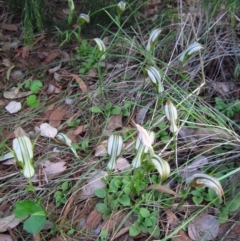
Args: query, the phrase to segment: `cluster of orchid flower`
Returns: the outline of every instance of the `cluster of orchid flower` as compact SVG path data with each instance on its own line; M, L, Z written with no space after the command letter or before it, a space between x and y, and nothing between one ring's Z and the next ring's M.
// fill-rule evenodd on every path
M141 167L142 162L149 160L155 167L159 173L161 177L162 181L163 181L169 176L170 172L170 168L169 164L158 155L154 153L153 146L154 141L155 137L155 133L152 131L148 131L141 126L137 124L136 125L138 132L138 136L136 140L135 145L136 154L132 161L133 168L137 168ZM117 162L117 160L121 153L123 146L123 140L122 136L113 134L109 137L108 142L107 151L110 158L107 167L111 170L115 169ZM170 129L173 133L177 132L178 128L176 123L177 119L177 109L170 100L168 100L165 107L166 116L170 123Z

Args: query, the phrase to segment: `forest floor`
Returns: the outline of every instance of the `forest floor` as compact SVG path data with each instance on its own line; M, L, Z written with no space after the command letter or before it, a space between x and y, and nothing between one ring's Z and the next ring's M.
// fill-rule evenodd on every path
M240 58L240 17L236 10L218 1L214 4L187 4L191 1L163 5L154 0L141 11L126 6L126 13L109 18L110 24L94 26L84 23L81 36L76 24L65 30L56 27L53 31L36 31L34 43L24 45L21 19L6 12L0 23L1 60L0 69L0 212L0 240L49 240L53 241L68 240L115 240L119 241L146 240L199 241L210 240L227 241L240 240L240 135ZM30 179L25 177L16 159L12 154L13 141L22 136L29 137L33 145L33 158L34 174ZM161 168L156 170L149 153L143 153L141 166L134 169L133 161L139 150L136 146L139 125L155 133L155 140L152 144L155 154L159 156ZM107 165L111 157L108 140L111 135L122 136L123 142L121 153L117 154L116 168L110 171ZM171 102L177 110L177 118L169 121L166 115L166 105ZM160 34L149 52L146 48L152 29L158 29ZM196 41L201 48L188 55L181 61L184 51ZM159 83L152 83L148 67L155 67L160 77ZM104 53L99 51L95 38L101 39L107 48ZM61 14L67 19L69 12L67 8L60 8ZM173 133L170 128L173 120L178 128ZM171 172L167 173L168 164Z

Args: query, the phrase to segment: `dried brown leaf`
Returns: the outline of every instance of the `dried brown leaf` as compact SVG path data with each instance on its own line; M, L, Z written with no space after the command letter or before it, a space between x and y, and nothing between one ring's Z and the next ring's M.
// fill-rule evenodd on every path
M9 229L11 229L17 226L23 219L20 219L16 218L14 214L11 215L0 219L0 232L5 232Z
M10 235L4 234L0 234L0 241L13 241L12 237Z
M0 26L0 28L10 31L18 31L18 29L16 25L14 24L10 24L2 23Z
M95 208L89 215L85 224L83 227L83 229L93 229L97 227L98 226L102 219L102 213L99 213Z
M64 165L67 164L63 161L59 161L55 163L54 162L50 162L49 160L44 161L46 162L41 163L41 165L43 169L43 170L48 177L54 177L58 176L66 170L66 166Z
M49 124L54 127L59 127L63 118L66 113L68 109L68 106L66 105L62 105L58 106L56 109L55 108L52 112L49 117Z
M196 241L202 240L200 241L208 241L213 240L217 237L219 229L219 224L216 218L216 217L213 216L208 214L203 214L201 215L196 217L194 220L189 223L188 228L188 233L191 239L192 239Z
M170 189L166 187L159 184L153 184L149 186L148 187L146 190L158 190L171 195L178 196L178 193L177 193Z
M78 127L77 127L75 131L74 132L75 135L79 135L84 132L85 132L88 126L89 125L82 125Z
M179 222L179 220L175 214L170 210L165 210L165 212L167 216L167 221L169 225L174 225Z
M186 233L182 230L180 230L177 234L172 240L173 241L194 241L188 237Z
M117 128L121 128L122 126L122 114L118 115L114 115L109 118L109 122L107 127L105 131L104 130L104 135L108 135L113 134L111 133L117 129Z
M57 56L58 58L59 53L55 52L51 53L44 59L43 64L46 65L56 58Z
M75 79L83 93L87 92L87 86L83 80L78 76L79 75L74 74L69 75L71 76Z
M112 232L122 221L125 218L126 214L124 211L115 211L103 222L102 226L102 230L107 230L108 232Z

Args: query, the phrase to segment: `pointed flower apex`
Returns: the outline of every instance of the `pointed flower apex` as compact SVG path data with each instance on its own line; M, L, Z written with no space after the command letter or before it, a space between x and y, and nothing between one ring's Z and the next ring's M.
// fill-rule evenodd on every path
M123 141L122 136L116 135L111 135L108 140L107 151L107 152L110 157L110 159L107 166L110 170L113 170L116 166L116 161L120 154L123 146Z
M190 44L186 50L184 50L179 59L182 63L183 62L188 59L191 55L204 48L205 47L197 42L193 42L195 43Z
M152 49L155 45L160 34L162 30L159 28L152 30L151 34L150 32L150 38L149 36L148 42L146 48L148 51L151 51Z
M152 158L151 159L152 164L153 164L159 173L161 177L162 182L163 181L167 179L170 173L170 167L168 163L159 156L155 154L154 154Z
M152 149L152 142L149 134L146 129L143 128L143 127L138 124L136 124L136 126L138 130L142 143L147 147Z
M155 67L151 66L149 67L147 67L146 70L150 79L155 87L156 87L158 93L160 93L164 91L164 88L161 80L161 76L159 72Z
M221 202L223 197L224 193L223 189L219 181L215 178L206 174L198 173L189 177L186 181L190 186L198 187L199 186L203 186L211 188L215 191L218 196Z
M132 164L133 168L139 168L141 165L142 160L143 156L143 154L147 153L149 151L149 147L145 146L143 143L141 134L139 133L138 137L136 141L135 148L137 152L133 160L132 159ZM154 142L155 137L155 133L152 131L147 131L147 133L150 139L150 144L152 145ZM152 149L152 146L151 147Z
M89 15L82 13L81 13L78 18L77 23L80 27L81 26L86 22L86 23L90 23L90 19Z
M170 131L174 133L178 131L178 128L176 124L178 118L177 111L176 107L173 104L171 100L168 100L165 106L165 112L166 116L170 123Z
M33 146L29 137L25 136L19 136L13 140L13 149L16 160L18 164L23 170L23 174L26 178L30 178L34 175L33 158Z
M68 0L68 5L71 12L75 9L74 3L73 0Z
M119 14L120 14L125 11L126 7L126 3L124 1L120 1L117 5L117 10Z
M98 47L99 52L102 54L101 59L102 60L104 60L106 56L104 53L106 52L106 47L103 41L99 38L94 38L94 40L96 43Z

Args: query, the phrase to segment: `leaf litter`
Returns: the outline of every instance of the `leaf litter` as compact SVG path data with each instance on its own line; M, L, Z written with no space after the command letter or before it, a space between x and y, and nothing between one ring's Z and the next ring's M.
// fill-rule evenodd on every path
M39 44L39 48L37 56L34 52L36 52L34 48L26 46L19 48L19 41L13 39L3 44L3 51L14 49L15 56L14 60L23 66L26 66L34 60L40 59L42 65L46 65L45 74L46 82L50 79L47 92L40 95L43 100L48 97L51 102L53 96L59 96L59 100L62 98L61 93L65 93L65 88L69 89L69 93L74 94L74 100L69 102L67 110L75 105L78 105L79 98L75 94L91 92L92 88L88 83L95 83L98 75L97 70L95 69L90 70L86 76L71 74L70 75L78 84L78 88L72 87L65 79L64 70L65 62L69 61L70 57L66 50L61 58L62 64L50 66L56 66L49 68L48 64L60 56L57 48L48 52L44 49L53 46L40 42L47 37L43 35L36 39L33 45ZM37 150L40 145L55 145L55 138L58 132L57 128L60 126L63 121L67 121L63 111L59 108L62 104L53 105L52 110L47 110L48 106L43 111L44 114L39 117L33 117L32 123L27 123L27 133L33 131L33 138L34 140L37 136L42 142L36 144ZM187 144L191 140L192 145L197 143L223 139L231 141L233 135L218 128L203 128L198 125L198 130L194 129L188 128L187 133L179 133ZM75 167L76 163L82 161L88 153L79 150L80 158L68 163L64 162L64 154L53 161L50 159L39 164L42 167L47 178L56 177L61 178L69 167ZM75 142L81 145L81 141L85 138L90 138L93 132L96 136L95 130L92 126L92 123L96 123L91 118L87 120L89 114L83 110L78 116L83 116L84 121L81 125L70 128L64 125L60 128L63 133L73 132L79 138L75 138ZM109 135L117 130L119 131L125 128L126 117L121 115L112 117L109 122L105 131L104 135ZM184 173L188 173L184 178L187 178L190 174L187 172L196 172L203 167L208 165L208 156L206 155L201 160L193 159L193 161L181 169ZM84 198L91 199L94 188L103 185L99 180L107 174L105 173L95 180L92 176L88 177L86 186L87 194L82 193ZM102 223L100 214L94 210L87 214L85 212L86 220L85 228L91 229ZM18 73L17 66L9 61L8 65L4 65L9 69L3 71L8 80L15 81L25 73L24 71ZM6 101L17 99L23 103L25 97L32 93L20 90L11 91L4 91L4 97ZM218 95L228 95L237 86L226 83L215 82L214 89ZM90 139L89 149L94 150L97 157L106 155L106 146L103 141L99 139L97 143L92 143ZM147 118L150 110L152 100L144 107L140 107L136 117L137 123L142 125ZM124 169L129 167L129 149L124 157L118 159L116 171L119 172ZM178 241L189 241L191 240L183 230L179 230L178 235L171 240ZM202 221L194 220L197 228L192 224L189 232L194 236L195 240L199 237L195 229L199 228ZM121 85L125 85L124 91L131 89L131 81L116 83L116 89ZM84 167L90 164L86 161L79 169L80 176L85 171ZM166 191L159 187L160 191L170 195L176 193L170 188ZM14 29L13 25L9 27L5 25L5 29L9 31L18 31L18 28ZM120 64L117 63L107 63L113 69ZM40 125L40 133L42 137L38 137L39 133L39 132L32 129ZM37 151L35 164L38 166L38 159L41 154ZM173 221L169 221L172 218L168 217L169 224L174 223L176 215L172 213L175 217L172 217ZM129 227L120 229L119 233L123 230L123 234L128 231ZM100 170L99 167L102 167L102 163L96 168L97 174ZM21 118L22 111L18 113L14 112ZM35 61L35 68L41 65ZM126 235L126 240L133 240L133 239ZM88 98L91 103L95 101L95 99ZM96 127L97 133L103 133ZM93 81L86 79L87 78L94 78ZM126 68L125 64L122 64L122 68ZM43 155L50 155L47 151ZM52 139L46 141L46 137ZM202 227L200 233L205 229ZM65 100L69 97L64 96ZM26 60L25 63L21 58ZM129 113L134 115L137 113ZM91 183L95 184L91 187ZM112 219L109 220L114 223Z

